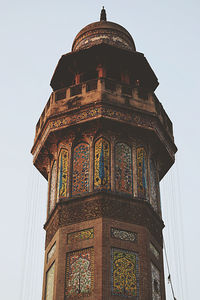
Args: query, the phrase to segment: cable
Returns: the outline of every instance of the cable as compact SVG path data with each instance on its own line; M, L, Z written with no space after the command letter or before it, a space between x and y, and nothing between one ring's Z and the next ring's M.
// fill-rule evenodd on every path
M164 239L163 238L164 250L166 261L168 272L169 276L168 274L168 281L170 284L173 297L174 300L176 300L173 286L171 278L170 270L169 266L169 262L168 261L166 248Z

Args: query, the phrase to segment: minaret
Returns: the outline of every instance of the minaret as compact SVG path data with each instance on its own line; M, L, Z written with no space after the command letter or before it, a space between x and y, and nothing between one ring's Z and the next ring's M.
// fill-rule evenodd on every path
M132 38L126 29L115 23L107 21L105 9L103 7L99 22L93 23L83 28L74 39L72 51L62 56L56 68L51 81L52 92L37 124L34 145L32 149L34 165L48 181L48 194L47 217L44 227L46 231L43 294L42 300L63 300L74 299L117 300L129 298L135 300L165 300L164 274L162 249L163 245L162 230L164 226L161 213L159 186L159 182L174 163L174 156L177 149L174 143L172 124L163 107L154 93L159 81L142 53L137 52Z

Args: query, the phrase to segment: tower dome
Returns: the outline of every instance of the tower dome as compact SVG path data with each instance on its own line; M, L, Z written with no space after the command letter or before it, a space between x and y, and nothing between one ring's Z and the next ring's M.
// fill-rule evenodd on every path
M135 45L132 37L126 29L120 25L113 22L107 21L105 9L103 8L101 12L100 21L92 23L84 27L77 35L74 40L72 47L73 52L92 47L92 46L102 44L108 44L113 46L131 51L136 51Z

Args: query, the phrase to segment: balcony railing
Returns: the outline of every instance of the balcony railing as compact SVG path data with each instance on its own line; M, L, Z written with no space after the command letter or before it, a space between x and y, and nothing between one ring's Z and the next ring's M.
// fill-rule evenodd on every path
M93 79L82 83L58 90L52 93L36 126L36 137L45 122L46 118L49 113L49 109L54 107L55 109L59 102L59 107L68 103L68 108L73 108L76 103L80 103L78 97L94 91L107 91L112 96L113 94L117 95L123 99L123 96L128 96L131 101L134 100L139 103L146 103L148 104L150 100L155 103L156 111L161 121L165 127L171 137L173 137L172 128L172 124L170 120L164 110L161 104L155 95L146 91L142 90L140 87L136 87L132 85L126 85L111 79L107 78L101 78L97 79Z

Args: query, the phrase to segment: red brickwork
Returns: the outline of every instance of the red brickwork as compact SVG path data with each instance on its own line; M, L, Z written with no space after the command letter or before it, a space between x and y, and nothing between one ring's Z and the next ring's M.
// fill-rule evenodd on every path
M50 300L120 300L127 299L125 284L124 292L117 296L114 288L114 265L112 253L116 251L126 259L129 255L136 258L132 260L135 275L129 280L134 287L134 295L127 298L134 300L152 300L152 264L160 279L160 289L155 299L165 300L165 294L162 249L163 245L162 230L164 226L161 216L159 190L159 182L174 162L174 156L177 149L174 143L172 124L154 92L158 84L157 79L146 59L141 53L136 52L133 40L127 31L122 27L113 23L104 21L91 24L82 31L75 39L73 49L77 51L64 55L57 66L50 84L54 89L36 126L36 133L32 153L34 157L34 164L45 178L49 181L48 210L45 226L46 236L43 293L42 300L46 300L46 274L54 262L54 288ZM64 166L59 163L59 153L62 148L67 149L68 156ZM150 163L153 159L155 163L154 172L154 181L150 180ZM57 167L54 171L54 186L51 186L52 165L55 160ZM85 275L76 269L79 263L85 266ZM138 146L146 151L144 157L137 155ZM58 193L62 179L64 193ZM109 43L113 38L113 34L118 36L114 43ZM98 146L98 141L107 141ZM121 148L116 151L117 143ZM78 287L72 291L75 283ZM57 200L50 203L50 198ZM126 154L122 149L128 149ZM85 48L84 41L88 42Z

